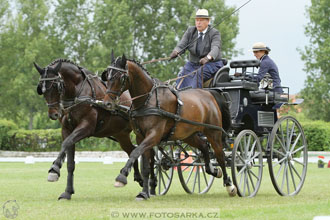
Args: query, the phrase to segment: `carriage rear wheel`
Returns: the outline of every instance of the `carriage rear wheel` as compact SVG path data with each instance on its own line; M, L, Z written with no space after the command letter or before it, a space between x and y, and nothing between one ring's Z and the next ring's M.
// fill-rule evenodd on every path
M154 169L155 175L157 178L156 196L157 195L165 195L168 191L171 185L173 177L174 169L173 159L174 157L173 150L173 146L171 145L167 145L163 147L163 153L156 147L154 148L155 152L155 162ZM165 152L166 156L163 154Z
M268 164L271 179L274 187L279 194L283 196L298 194L304 183L306 175L308 159L307 150L307 144L302 127L296 119L290 116L286 116L279 119L274 126L268 144L269 149Z
M177 166L178 174L181 184L185 191L190 194L194 193L203 194L208 192L212 185L214 180L214 176L207 174L205 168L205 164L204 159L201 152L197 149L190 146L187 144L182 147L181 152L178 152L179 156L182 160L180 164ZM216 165L216 161L210 149L210 155L211 163Z
M252 197L256 195L260 187L262 177L263 165L263 154L261 146L259 139L255 133L251 130L244 130L239 133L234 142L234 146L232 152L232 156L231 169L233 181L237 188L237 192L239 196L244 197Z

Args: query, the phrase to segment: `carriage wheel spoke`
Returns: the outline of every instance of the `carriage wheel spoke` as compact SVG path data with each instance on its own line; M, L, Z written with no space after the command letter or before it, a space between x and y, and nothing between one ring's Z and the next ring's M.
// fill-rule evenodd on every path
M288 158L284 157L283 158L274 164L273 163L273 167L274 167L281 163Z
M299 151L305 148L305 145L302 146L298 148L294 151L291 153L294 154Z
M168 174L166 173L168 172L163 171L162 170L163 174L165 174L168 179L170 178Z
M250 180L253 191L255 191L255 185L253 181L253 179L251 175L250 170L248 170L248 176ZM251 194L251 193L250 192L250 194Z
M199 166L197 171L196 169L196 171L198 175L198 183L199 191L198 191L200 194L201 190L200 177L200 173L199 170L200 172L200 167Z
M166 187L166 185L163 174L162 173L161 177L163 184L164 190Z
M281 189L283 189L285 181L285 176L287 172L287 164L285 161L284 165L285 164L283 173L282 182Z
M194 166L192 166L192 168L189 173L188 176L187 180L186 180L185 184L188 185L188 183L191 177L192 173L194 169Z
M246 172L244 172L244 183L243 181L244 185L243 190L243 194L245 197L246 186L245 182L246 184Z
M241 188L243 176L243 174L241 174L240 177L239 188ZM239 174L236 175L239 176Z
M246 167L245 166L241 168L241 170L236 174L239 175L245 170L246 170Z
M290 129L290 134L288 138L287 148L288 147L287 149L290 150L290 144L293 136L295 124L294 122L292 125L291 131Z
M250 134L248 137L248 141L246 146L245 147L245 151L247 159L248 157L248 150L250 145L251 139L252 136Z
M256 158L260 156L259 155L261 154L261 152L257 152L254 156L254 157L250 159L252 160Z
M289 120L286 120L287 124L286 122L286 150L289 150L289 143L290 145L289 134L290 131L289 126Z
M206 184L207 187L208 184L207 178L205 172L205 171L203 166L201 166L204 179L204 180Z
M291 166L293 170L296 174L300 180L301 181L302 180L300 175L296 169L292 164Z
M282 141L278 135L277 133L275 136L279 143L281 147L284 151L284 152L288 151L285 149L284 141L283 143ZM283 140L283 135L282 138Z
M296 139L291 148L290 151L291 153L293 151L299 140L301 135L301 133L299 133L297 137L296 138Z
M282 163L277 173L276 178L277 180L279 177L279 175L283 167L284 163Z
M236 153L236 154L240 160L244 163L246 161L240 156L242 155L240 155Z
M251 170L249 170L250 174L252 174L257 180L258 181L259 181L259 177Z
M254 149L256 145L257 141L256 139L253 143L250 151L251 153L249 156L249 158L254 159L250 157L254 156L253 155Z
M197 177L198 173L197 175L198 171L197 170L196 171L193 184L193 190L191 191L195 192L196 181ZM195 167L198 168L198 167L199 166ZM193 168L192 170L194 170Z
M303 166L306 166L301 162L299 161L294 158L293 157L293 161Z
M289 163L289 170L291 175L292 181L294 188L295 192L296 190L296 186L294 177L292 169L292 166L290 162Z

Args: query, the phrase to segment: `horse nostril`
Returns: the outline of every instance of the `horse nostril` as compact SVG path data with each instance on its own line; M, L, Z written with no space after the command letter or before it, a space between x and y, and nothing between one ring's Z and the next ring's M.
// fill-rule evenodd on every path
M105 102L105 106L108 108L111 108L112 104L111 106L111 102Z

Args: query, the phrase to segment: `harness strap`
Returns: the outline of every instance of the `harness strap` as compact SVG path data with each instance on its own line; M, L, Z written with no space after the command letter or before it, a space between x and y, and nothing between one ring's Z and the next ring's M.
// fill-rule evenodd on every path
M202 126L208 128L222 131L225 135L229 136L225 130L221 127L215 125L202 123L190 120L185 119L180 116L170 112L164 111L164 110L153 107L149 107L151 108L144 108L136 110L130 111L130 118L140 117L154 115L154 116L167 117L173 119L178 122L181 122L198 126Z

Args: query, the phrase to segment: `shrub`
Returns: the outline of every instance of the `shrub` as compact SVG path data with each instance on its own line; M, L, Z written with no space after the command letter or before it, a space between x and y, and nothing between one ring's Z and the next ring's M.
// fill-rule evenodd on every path
M56 129L34 130L26 130L21 129L17 130L12 130L8 132L9 136L9 142L10 148L5 148L1 150L24 151L32 152L49 151L59 151L62 142L61 133L60 129Z
M2 119L0 119L0 149L5 148L10 148L9 141L9 137L8 132L14 129L18 129L17 125L13 122L8 120Z
M53 129L31 130L18 129L14 126L6 127L6 132L3 132L4 129L1 126L1 134L4 134L2 138L2 143L0 147L0 150L20 151L37 152L60 151L62 142L61 129ZM102 138L90 137L82 140L76 144L76 151L108 151L121 150L120 144L108 138ZM10 129L11 127L16 129Z
M302 124L307 141L308 145L308 150L311 151L330 151L330 123L329 123L322 121L310 121L308 122L302 122Z

